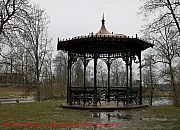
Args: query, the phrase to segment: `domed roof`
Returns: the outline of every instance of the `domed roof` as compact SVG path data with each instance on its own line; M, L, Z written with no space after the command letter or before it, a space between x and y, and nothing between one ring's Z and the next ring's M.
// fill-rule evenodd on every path
M115 34L111 33L106 29L105 24L104 15L103 13L102 24L100 30L95 34L98 36L102 36L100 35L107 36L114 37L112 36L123 38L128 38L126 35L122 34Z
M102 25L100 29L96 34L97 35L112 35L112 33L108 32L108 31L105 26L104 14L103 13Z

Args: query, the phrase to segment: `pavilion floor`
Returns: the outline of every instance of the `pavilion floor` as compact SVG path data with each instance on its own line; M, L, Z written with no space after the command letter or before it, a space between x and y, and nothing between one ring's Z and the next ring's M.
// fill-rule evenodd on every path
M62 108L66 108L67 110L67 108L72 109L87 110L93 110L108 111L121 110L130 109L134 109L148 107L148 105L131 105L127 106L122 104L124 103L119 103L118 107L117 104L117 103L113 101L109 102L101 102L101 107L98 103L97 106L87 105L86 106L82 105L69 105L65 103L66 104L62 104Z

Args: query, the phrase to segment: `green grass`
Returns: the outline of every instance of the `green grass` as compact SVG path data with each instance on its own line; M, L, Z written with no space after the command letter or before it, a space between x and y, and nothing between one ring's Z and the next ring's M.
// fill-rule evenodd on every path
M15 87L0 87L0 97L9 96L9 95L13 95L17 96L18 95L22 95L24 93L22 89Z
M180 118L180 108L171 106L160 106L156 107L151 107L145 110L146 114L151 115L161 116L160 117L163 115L163 116L168 118L169 117L176 117Z
M90 112L84 111L73 110L67 109L62 109L60 106L63 101L45 101L41 102L38 102L22 104L6 105L0 105L0 121L3 125L4 122L8 122L10 123L14 122L19 123L27 123L27 122L44 124L49 123L58 123L56 124L63 123L80 123L93 122L93 120L90 115ZM37 129L46 129L46 127L40 127ZM0 129L4 128L4 126L0 126ZM11 129L13 128L9 127L5 129ZM23 127L22 129L29 129L27 128ZM81 115L83 115L83 119L82 117Z
M0 97L7 97L11 95L12 96L13 95L14 96L18 96L16 95L21 96L25 94L25 89L21 87L15 86L8 86L6 87L0 87ZM36 92L35 93L34 91L30 93L30 96L34 96Z
M145 109L139 113L141 113L141 121L135 125L136 128L140 130L152 130L150 129L157 130L179 130L180 128L180 108L171 106L161 106L157 107L152 107Z
M104 120L100 118L94 118L91 116L92 112L80 110L64 109L61 108L61 104L66 101L62 100L58 100L60 101L47 101L30 103L20 104L8 104L0 105L0 130L2 129L13 130L19 130L20 129L27 130L31 129L32 130L47 130L51 129L56 130L63 129L61 130L66 130L69 128L51 127L47 127L43 126L39 127L13 127L9 127L5 128L4 125L5 122L12 123L14 122L19 123L28 123L26 122L37 123L43 125L48 123L52 124L57 123L55 124L69 123L67 124L77 123L81 124L86 123L99 123L104 122ZM129 130L133 128L135 130L147 130L151 129L164 130L176 130L180 129L180 108L175 107L171 106L163 106L161 107L151 107L144 109L139 109L124 111L118 111L120 112L124 112L133 116L133 119L129 121L122 121L117 119L117 122L121 122L119 123L123 125L119 127L111 128L115 130L122 129ZM97 128L100 130L109 129L108 127L104 128ZM89 127L85 130L90 129L92 130L92 127Z
M42 125L49 123L52 124L56 123L57 124L68 123L69 125L73 123L77 123L81 124L88 123L100 123L106 121L101 118L93 118L91 113L93 112L68 109L63 109L59 106L66 101L62 100L57 101L47 101L30 103L20 104L6 104L0 105L0 130L22 130L50 130L48 129L57 130L67 130L67 127L63 128L57 127L46 127ZM120 122L121 126L114 128L98 128L98 130L111 129L117 130L121 129L126 130L176 130L180 129L180 108L175 107L171 106L162 106L158 107L151 107L144 109L139 109L124 111L118 111L120 112L132 115L133 119L129 121L116 120ZM15 87L0 87L0 97L4 96L15 95L19 95L23 94L23 90L19 88ZM37 123L43 126L37 127L9 127L5 128L4 125L5 122L11 123L15 122L16 123ZM92 130L92 127L86 128L80 128L87 130ZM162 93L164 97L165 93Z

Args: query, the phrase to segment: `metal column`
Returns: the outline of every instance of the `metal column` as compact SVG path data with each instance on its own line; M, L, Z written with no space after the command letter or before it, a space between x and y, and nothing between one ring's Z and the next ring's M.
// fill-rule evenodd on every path
M140 99L139 104L142 105L142 70L141 57L141 51L140 54L138 56L139 60L139 64L140 74L140 84L139 82L140 88L139 89Z
M97 53L94 53L94 100L93 105L96 106L97 106Z
M108 102L110 102L110 58L108 53L108 56L107 66L108 70Z

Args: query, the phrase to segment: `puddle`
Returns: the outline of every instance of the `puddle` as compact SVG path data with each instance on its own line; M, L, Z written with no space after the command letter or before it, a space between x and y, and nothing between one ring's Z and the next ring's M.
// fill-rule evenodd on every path
M118 123L78 123L76 124L74 124L76 126L73 126L65 128L64 129L63 127L59 129L63 130L107 130L116 128L116 127L121 125ZM50 128L50 130L56 130L55 126L54 128ZM71 123L67 124L65 125L73 125L73 124L69 124ZM80 126L78 127L77 125L78 125ZM58 130L58 127L57 128Z
M177 119L175 118L171 119L173 118L169 119L164 117L142 117L144 118L140 118L140 120L147 121L169 121L169 120L173 121L177 121Z
M157 98L153 98L153 100L152 105L155 106L169 105L172 105L173 103L173 102L172 98L168 97L159 97ZM149 103L149 99L147 98L143 98L143 104L147 104L148 106Z
M76 128L68 128L68 130L82 130L84 129Z
M92 115L93 118L99 118L105 121L117 122L122 121L129 121L134 118L130 115L128 114L123 114L117 111L113 111L115 112L93 112Z
M167 118L163 118L153 117L142 117L144 118L140 118L140 120L147 121L167 121L168 119Z

